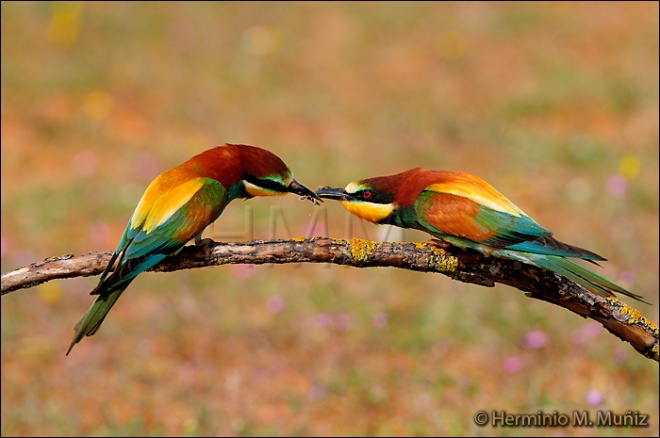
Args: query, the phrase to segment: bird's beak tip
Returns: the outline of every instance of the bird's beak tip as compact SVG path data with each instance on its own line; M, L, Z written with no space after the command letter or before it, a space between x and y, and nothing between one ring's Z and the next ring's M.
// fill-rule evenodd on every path
M343 201L349 199L349 197L345 191L341 188L333 188L328 186L324 186L319 188L315 193L320 198L330 199Z
M292 193L297 194L301 196L300 200L308 200L316 205L318 205L323 202L315 193L295 180L293 180L289 186L289 191Z

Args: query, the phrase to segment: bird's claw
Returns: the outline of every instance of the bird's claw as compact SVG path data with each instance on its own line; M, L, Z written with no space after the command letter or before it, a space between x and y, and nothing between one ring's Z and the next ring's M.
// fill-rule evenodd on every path
M199 238L194 241L195 246L204 247L211 245L215 243L211 238Z
M448 242L440 238L433 238L423 243L425 243L434 246L443 248L444 249L450 248L452 245Z

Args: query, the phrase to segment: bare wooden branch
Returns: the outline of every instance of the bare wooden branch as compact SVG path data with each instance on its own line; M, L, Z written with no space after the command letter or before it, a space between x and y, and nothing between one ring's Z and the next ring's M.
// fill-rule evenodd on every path
M177 256L169 257L151 271L171 271L227 264L329 263L357 267L393 267L425 272L438 272L460 281L492 287L496 283L506 284L524 291L527 296L550 302L580 315L597 321L613 334L634 347L639 353L655 361L659 360L659 330L657 325L643 316L640 312L615 298L604 298L587 291L571 281L549 271L514 261L486 257L476 252L462 250L440 241L421 243L380 243L359 239L346 240L319 237L310 239L255 241L240 243L218 243L206 238L202 245L185 247ZM1 295L23 288L28 288L51 280L101 274L112 253L94 252L79 256L69 255L54 257L2 275Z

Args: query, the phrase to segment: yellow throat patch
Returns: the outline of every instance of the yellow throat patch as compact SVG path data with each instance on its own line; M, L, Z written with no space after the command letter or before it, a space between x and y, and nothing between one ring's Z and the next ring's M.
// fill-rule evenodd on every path
M341 201L344 208L354 215L362 219L375 223L379 222L389 216L394 209L394 205L392 203L386 204L374 203L363 201Z

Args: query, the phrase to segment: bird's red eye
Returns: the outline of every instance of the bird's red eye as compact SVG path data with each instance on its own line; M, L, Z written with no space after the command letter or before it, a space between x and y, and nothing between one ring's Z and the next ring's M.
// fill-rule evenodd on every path
M367 190L365 190L362 195L363 199L367 200L371 198L373 194L371 191Z

